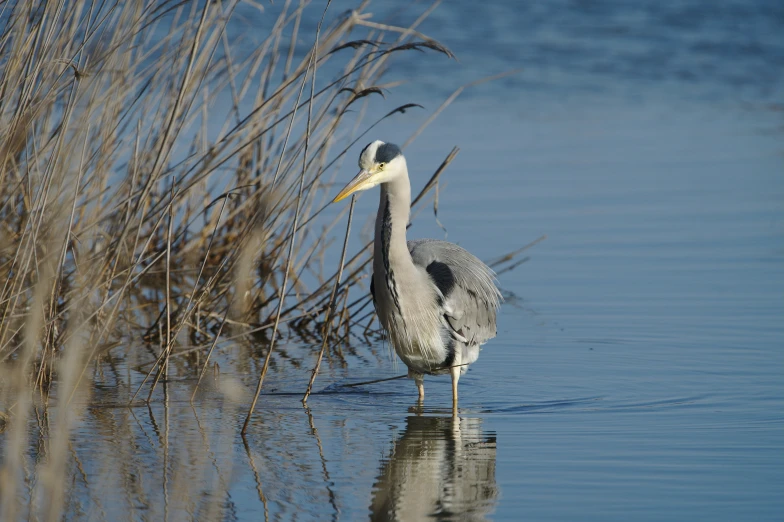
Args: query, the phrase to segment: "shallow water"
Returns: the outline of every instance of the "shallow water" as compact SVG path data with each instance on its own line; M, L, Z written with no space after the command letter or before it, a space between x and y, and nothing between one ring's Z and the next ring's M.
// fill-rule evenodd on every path
M463 149L444 177L438 215L453 240L487 260L547 234L547 239L526 252L530 260L499 278L507 300L499 315L499 333L460 382L460 417L451 417L449 378L428 378L425 406L417 407L413 382L400 380L353 388L341 385L402 374L381 344L343 366L326 362L307 410L298 402L308 380L312 347L287 346L294 356L269 377L246 440L238 436L258 368L226 357L217 376L191 407L192 380L173 381L149 408L123 408L133 390L115 385L129 369L106 369L74 434L70 518L119 519L421 520L426 518L472 520L780 520L784 514L784 165L783 135L784 19L778 2L724 2L720 10L692 1L665 8L656 3L500 3L479 14L468 0L443 3L423 30L449 45L461 60L406 71L414 81L408 90L391 93L379 113L413 98L431 109L461 83L517 66L526 67L518 76L467 91L406 151L415 191L455 144ZM382 124L379 138L403 142L424 115ZM412 237L443 237L443 232L425 212L411 230ZM378 198L371 193L358 200L357 215L372 215ZM350 165L340 179L354 175Z

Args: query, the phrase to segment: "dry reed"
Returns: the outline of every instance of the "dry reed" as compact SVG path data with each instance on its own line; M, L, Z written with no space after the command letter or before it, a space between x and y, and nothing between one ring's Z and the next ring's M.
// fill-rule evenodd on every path
M328 224L320 218L333 192L331 183L349 149L383 120L418 106L411 102L395 108L376 121L366 121L367 106L394 83L384 79L390 60L417 50L451 55L449 50L416 30L436 3L406 28L370 20L366 1L325 23L311 48L297 51L297 40L313 41L302 29L309 2L285 0L260 43L247 47L232 23L238 7L262 8L252 1L185 2L166 0L151 2L20 0L0 5L0 432L3 438L0 466L0 519L80 517L77 483L84 486L97 518L112 518L112 509L101 502L102 493L120 486L143 504L158 504L142 486L115 483L144 472L131 466L127 447L117 446L118 461L94 472L105 480L94 485L71 444L71 431L90 410L94 385L110 367L124 404L147 386L147 408L163 448L163 511L154 509L146 516L167 515L170 508L221 519L220 495L205 496L187 480L212 466L218 470L212 486L224 492L231 480L210 453L171 443L168 379L196 375L191 401L212 367L214 389L231 405L225 415L236 415L248 398L243 386L220 375L214 352L229 345L242 347L235 351L237 371L263 376L274 357L288 358L284 347L271 348L277 336L287 336L313 347L308 368L332 354L344 361L343 349L355 353L349 336L370 335L367 291L349 303L348 289L362 284L371 249L361 248L346 260L347 229L340 266L325 268L323 262L346 208ZM123 441L132 439L133 407L107 417ZM164 430L159 431L149 401L162 381ZM232 422L226 422L215 436L218 448L232 444ZM418 205L454 157L454 149L415 200ZM25 450L39 434L44 448L34 460ZM245 445L266 510L254 455ZM187 454L192 456L181 470L170 463ZM210 430L198 425L207 448ZM311 82L310 97L300 98L307 81ZM118 361L128 372L122 379L116 367Z
M342 267L325 273L322 264L336 220L326 225L318 219L331 191L331 181L349 148L378 122L362 123L369 103L388 86L381 83L390 59L414 49L452 53L415 30L421 19L407 28L370 22L366 2L324 24L315 45L305 54L296 48L309 2L285 1L261 42L248 48L230 23L239 6L257 8L253 2L128 2L21 0L0 7L0 427L4 432L2 464L0 468L0 516L7 521L26 513L53 521L68 510L69 434L89 402L91 369L105 363L141 361L144 368L124 381L125 388L137 392L148 381L148 400L161 380L167 402L166 379L184 375L205 376L214 348L228 341L253 343L270 360L275 335L294 336L314 344L321 332L331 332L329 347L351 320L351 312L323 317ZM22 492L31 414L47 416L53 414L35 492ZM369 255L365 248L346 263L342 289L359 283ZM175 475L164 489L188 487ZM309 77L312 81L310 97L299 97ZM401 113L415 104L405 104L383 117ZM37 505L43 494L51 503Z

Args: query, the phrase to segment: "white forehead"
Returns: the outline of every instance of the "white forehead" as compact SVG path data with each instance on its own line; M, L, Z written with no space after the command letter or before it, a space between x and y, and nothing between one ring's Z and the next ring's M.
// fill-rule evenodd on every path
M366 169L373 165L375 161L377 151L379 147L385 144L382 140L376 140L367 145L362 151L359 158L358 164L361 169Z

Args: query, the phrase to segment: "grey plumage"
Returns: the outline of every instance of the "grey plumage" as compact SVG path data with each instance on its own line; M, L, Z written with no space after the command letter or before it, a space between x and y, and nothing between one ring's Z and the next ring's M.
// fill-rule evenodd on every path
M494 283L494 275L491 269L466 250L454 244L444 241L430 239L408 240L408 248L415 266L425 267L431 277L444 295L446 308L452 311L448 316L450 325L472 345L480 345L496 336L496 311L498 307L500 295Z
M415 379L422 399L424 374L451 373L453 384L453 407L457 405L457 380L478 357L480 346L496 335L496 313L501 297L495 285L493 271L465 249L448 242L428 239L406 241L406 229L409 219L411 196L406 160L397 146L376 141L364 148L359 158L360 173L335 197L336 202L354 192L381 185L379 208L376 219L373 268L371 290L378 317L398 355L409 369L409 376Z

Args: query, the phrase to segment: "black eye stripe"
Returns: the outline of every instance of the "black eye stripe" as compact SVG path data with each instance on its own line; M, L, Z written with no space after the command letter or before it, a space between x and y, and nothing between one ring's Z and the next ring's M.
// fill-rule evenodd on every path
M388 143L384 143L377 148L375 156L375 163L387 163L391 161L398 156L402 154L400 148L396 145Z

